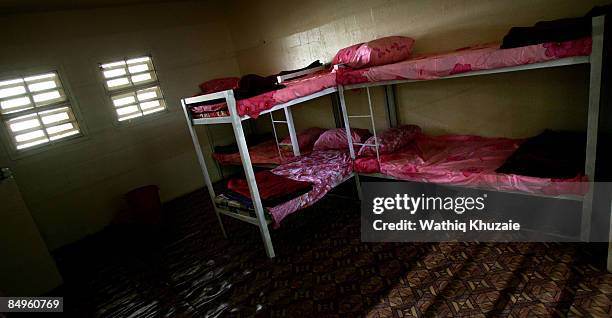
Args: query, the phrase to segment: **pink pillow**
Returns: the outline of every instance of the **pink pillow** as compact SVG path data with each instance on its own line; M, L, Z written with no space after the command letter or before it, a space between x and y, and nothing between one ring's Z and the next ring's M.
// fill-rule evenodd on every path
M387 154L392 153L408 144L417 136L421 134L421 128L415 125L404 125L402 126L388 129L384 131L378 136L379 144L379 154ZM359 151L358 156L376 156L376 152L375 147L363 145ZM375 142L374 136L371 136L364 144L374 144Z
M227 78L220 78L207 81L199 85L202 93L207 94L226 90L233 89L237 88L240 79L237 77L229 77Z
M404 60L409 58L412 51L412 47L415 41L414 39L408 37L398 36L390 36L363 43L358 44L339 50L331 64L345 64L350 67L355 68L388 64Z
M334 57L332 61L333 66L334 65L341 64L349 64L349 62L356 56L358 49L365 43L359 43L354 45L340 49Z
M326 130L325 129L316 127L312 127L301 131L297 135L298 143L299 147L303 150L312 148L314 144L322 133ZM291 144L290 136L286 136L280 143L283 144ZM290 146L281 145L281 147L285 147L292 148Z
M348 149L348 143L346 134L346 130L343 128L337 128L333 129L330 129L321 134L317 140L314 145L313 150L343 149ZM371 136L370 132L366 129L351 129L351 135L354 143L362 143Z

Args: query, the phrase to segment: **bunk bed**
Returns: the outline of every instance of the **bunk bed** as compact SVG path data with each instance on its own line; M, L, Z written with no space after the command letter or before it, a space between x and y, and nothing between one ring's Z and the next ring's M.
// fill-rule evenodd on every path
M223 235L227 237L221 216L227 216L258 226L268 257L273 258L275 254L268 227L269 224L277 225L287 215L312 204L319 200L331 189L352 177L352 161L347 151L316 151L302 157L290 107L301 103L337 92L335 72L324 70L304 71L294 74L284 75L278 79L287 87L241 100L236 100L233 89L181 99L181 103L188 127L209 195L215 202L214 207ZM258 186L244 132L243 122L264 114L270 114L277 150L281 152L275 124L287 124L292 153L295 158L290 162L282 164L272 170L273 173L300 181L312 182L312 189L301 196L272 207L264 207ZM237 208L235 203L216 195L196 130L197 125L231 124L239 152L240 161L243 167L251 200L252 209ZM284 111L285 120L275 120L272 114L276 111ZM204 103L207 104L204 110L197 108Z
M375 157L357 159L353 147L349 147L350 155L356 162L355 177L359 188L359 177L364 175L376 177L469 187L495 191L582 201L580 240L587 242L590 236L593 199L594 179L602 69L604 16L592 18L592 36L562 43L550 43L507 49L492 45L469 48L443 54L421 56L396 63L359 69L339 68L337 76L338 88L345 127L349 130L351 118L370 117L374 140L364 146L375 148ZM467 136L456 136L445 139L428 138L427 142L442 143L437 153L431 153L429 160L422 161L414 147L407 147L393 154L380 154L370 95L370 87L385 86L388 94L393 92L393 85L419 81L444 79L565 66L590 63L590 76L585 170L585 177L556 183L551 180L500 174L493 171L511 154L516 145L514 140L472 139ZM349 114L344 95L344 90L366 88L370 114ZM467 158L436 158L436 156L450 156L454 153L473 153L487 144L499 147L491 160L475 163ZM391 126L398 124L392 95L386 104ZM346 134L350 144L364 145L352 142L350 134Z
M226 235L220 215L229 216L255 225L259 228L267 255L271 258L275 255L267 224L277 225L286 215L312 204L321 198L332 188L354 176L357 184L357 191L360 198L359 174L392 179L417 180L433 183L445 183L438 179L415 175L394 174L389 167L393 165L405 167L404 159L414 155L409 148L400 151L399 162L393 162L395 158L379 154L379 147L372 107L370 88L380 86L385 88L388 115L391 128L397 125L397 119L394 94L394 85L411 82L472 76L583 64L590 64L590 78L585 170L587 187L533 185L529 187L511 187L507 181L505 185L500 174L489 173L488 179L495 182L469 182L469 177L476 175L467 173L459 166L455 166L465 178L462 186L505 192L582 201L581 240L588 240L591 226L591 214L600 99L603 44L603 16L592 19L592 37L567 42L537 45L501 50L493 46L474 47L439 55L423 56L396 63L354 70L340 67L333 71L301 72L296 80L291 74L278 79L288 87L242 100L236 100L232 90L218 92L187 98L181 100L184 113L209 194L216 201L214 207L222 232ZM242 122L264 114L270 114L279 158L283 158L274 124L282 123L287 125L294 158L288 162L277 161L280 165L273 169L274 173L298 180L311 182L313 186L310 191L276 206L264 208L253 169L253 161L246 143ZM238 156L244 169L251 199L251 206L246 208L228 198L217 196L211 182L195 127L201 125L207 126L216 124L231 124L239 151L230 161L238 164ZM349 151L312 152L303 157L297 139L290 106L337 92ZM344 90L366 88L370 114L348 115ZM350 118L371 118L374 143L354 142L351 134ZM352 145L375 148L375 171L353 171L353 165L360 166ZM275 120L272 113L278 110L284 111L286 120ZM203 101L215 107L198 108ZM482 170L491 171L494 164L482 166ZM267 150L272 149L273 143L259 146ZM427 161L417 164L423 167L428 165ZM504 141L512 145L516 141ZM434 171L441 167L433 165Z

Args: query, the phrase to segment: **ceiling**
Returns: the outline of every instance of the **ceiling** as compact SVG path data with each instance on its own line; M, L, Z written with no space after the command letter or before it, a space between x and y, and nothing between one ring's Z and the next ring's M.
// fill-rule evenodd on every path
M121 6L137 4L150 3L169 2L172 0L0 0L0 14L23 13L27 12L48 11L62 10L83 9L100 7Z

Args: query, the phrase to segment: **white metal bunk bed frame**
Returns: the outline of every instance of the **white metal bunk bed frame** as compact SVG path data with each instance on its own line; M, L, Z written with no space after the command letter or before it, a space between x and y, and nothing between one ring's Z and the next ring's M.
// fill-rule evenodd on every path
M254 225L259 228L267 255L272 259L275 254L257 185L241 121L249 120L251 116L238 116L235 97L232 90L181 99L181 103L208 192L213 201L216 196L197 134L194 127L198 125L231 124L234 132L247 182L253 201L256 217L243 216L220 208L213 202L213 207L223 235L227 237L220 215L225 215ZM551 196L513 191L495 191L570 200L582 200L581 239L587 241L590 233L593 192L592 184L595 166L600 99L603 46L604 17L595 17L592 21L592 54L587 57L570 57L544 62L489 70L468 72L439 78L444 79L502 73L583 64L591 64L590 75L585 171L589 181L589 192L582 198L571 196ZM377 82L331 87L310 95L298 98L275 106L260 113L270 115L278 148L279 145L274 124L279 123L287 124L294 156L299 156L300 152L290 107L323 96L338 92L340 108L349 146L354 144L350 131L350 117L370 117L374 136L377 136L369 87L385 86L387 115L391 127L397 124L397 118L394 91L394 85L424 80L394 80L392 81ZM230 116L206 118L192 118L188 105L213 100L226 100ZM344 94L344 90L366 88L370 115L348 115ZM379 177L394 179L393 177L380 174L352 173L345 181L354 175L356 182L359 199L362 197L359 175ZM284 110L286 121L276 121L271 114L280 109ZM608 270L612 269L612 253L608 255ZM379 160L378 138L375 142L372 146L376 148L377 159ZM355 160L355 152L352 146L349 147L351 158ZM290 79L292 75L279 77L279 81ZM294 77L305 75L310 72L294 73Z
M245 137L242 122L252 118L248 116L239 116L237 109L233 89L214 93L181 99L181 103L195 149L197 158L203 175L206 187L213 203L213 207L219 223L223 236L228 237L220 215L225 215L257 226L260 231L266 253L269 258L275 257L275 253L263 207ZM245 216L217 207L214 201L216 196L198 136L195 129L196 125L212 125L214 124L231 124L239 151L242 164L251 196L256 217ZM312 94L298 98L285 103L276 105L271 108L261 112L260 115L270 114L273 127L277 123L282 123L287 125L294 155L300 157L300 151L292 115L291 106L334 93L338 91L337 87L333 86ZM189 105L213 100L224 100L228 105L229 116L206 118L193 118L188 108ZM305 75L320 70L316 68L284 76L280 80L285 80ZM275 120L272 113L283 109L285 116L285 121ZM278 149L279 143L275 127L274 133ZM344 181L348 180L354 174L350 174Z
M370 82L352 85L338 86L341 107L349 145L363 145L358 143L354 143L350 131L350 118L370 118L374 137L376 134L376 128L374 124L374 117L370 92L370 87L386 86L387 95L393 94L393 85L398 84L427 81L501 73L583 64L590 64L590 77L588 110L585 173L588 178L589 187L588 191L583 197L570 195L551 196L517 191L506 191L490 189L485 190L551 198L582 201L582 208L580 238L583 241L588 241L590 236L592 211L597 138L599 117L603 51L604 41L604 16L592 18L592 50L590 56L569 57L537 63L502 68L468 72L443 77L435 79L421 80L398 80L375 82ZM364 87L367 92L369 111L368 115L348 115L344 94L344 90L359 89ZM362 173L354 172L358 190L361 191L359 175L390 179L397 178L379 173ZM387 111L391 120L391 124L397 124L395 105L393 99L387 98ZM376 148L377 159L380 163L378 139L375 137L375 143L367 146ZM612 254L609 253L608 267L612 270ZM350 154L352 159L356 158L353 147L349 147ZM612 222L611 224L611 242L612 240Z

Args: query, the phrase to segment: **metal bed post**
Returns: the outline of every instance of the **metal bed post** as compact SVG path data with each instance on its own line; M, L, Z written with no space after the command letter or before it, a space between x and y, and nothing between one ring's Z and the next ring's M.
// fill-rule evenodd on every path
M339 94L332 94L331 97L331 103L335 126L337 128L342 128L343 126L343 122L341 114L341 110L339 104Z
M348 141L350 155L353 160L356 158L354 150L352 144L353 146L353 141L352 136L350 130L350 125L346 105L344 93L344 88L342 85L338 85L338 90L343 119L344 121L345 132L347 136L347 143Z
M208 142L210 146L211 152L215 153L215 144L214 139L212 135L212 129L210 129L209 125L205 125L205 130ZM224 179L224 174L223 169L217 160L214 160L215 165L220 175L221 179Z
M395 92L396 88L395 83L390 85L385 85L385 89L386 103L387 109L388 123L390 128L398 126L398 122L396 102Z
M270 112L270 117L277 148L279 156L279 158L283 159L283 156L281 150L277 131L276 130L276 123L283 123L287 125L288 130L290 137L292 149L293 153L295 157L300 156L300 152L299 145L291 111L289 108L284 108L285 120L275 120L273 116L273 112Z
M377 160L380 166L380 159L378 143L378 138L377 138L375 122L373 112L370 90L370 87L366 87L367 96L371 122L373 135L374 137L374 145L376 153Z
M283 161L283 157L280 146L278 135L277 133L275 124L278 122L282 122L281 121L277 121L274 119L273 112L270 112L269 114L273 131L274 138L276 145L277 150L279 157L280 160Z
M289 107L284 109L285 117L288 128L289 133L293 151L294 156L300 156L300 152L299 145L295 128L291 109Z
M268 258L274 258L275 254L264 212L255 177L242 125L242 121L237 111L233 90L229 90L224 92L225 97L230 115L232 126L237 143L246 178L256 214L257 222L264 245Z
M346 105L344 93L344 88L342 85L338 85L338 92L341 111L343 117L344 125L345 132L347 136L347 142L351 158L353 161L356 158L355 153L353 146L353 142L352 135L350 129L350 125ZM360 179L358 174L354 172L354 176L356 184L358 197L361 202L362 199L362 192Z
M210 177L208 170L199 140L192 121L186 106L184 100L181 100L183 111L187 121L188 130L189 130L196 153L197 159L201 168L201 171L204 177L205 184L211 199L213 202L213 208L218 220L223 236L227 239L227 235L218 210L214 202L214 199L216 196Z
M585 195L583 200L581 224L581 241L589 241L590 237L592 212L593 208L593 201L597 140L600 105L602 67L604 26L604 16L593 17L592 24L592 51L590 57L590 74L589 97L588 112L587 135L586 150L585 173L588 178L588 191Z

